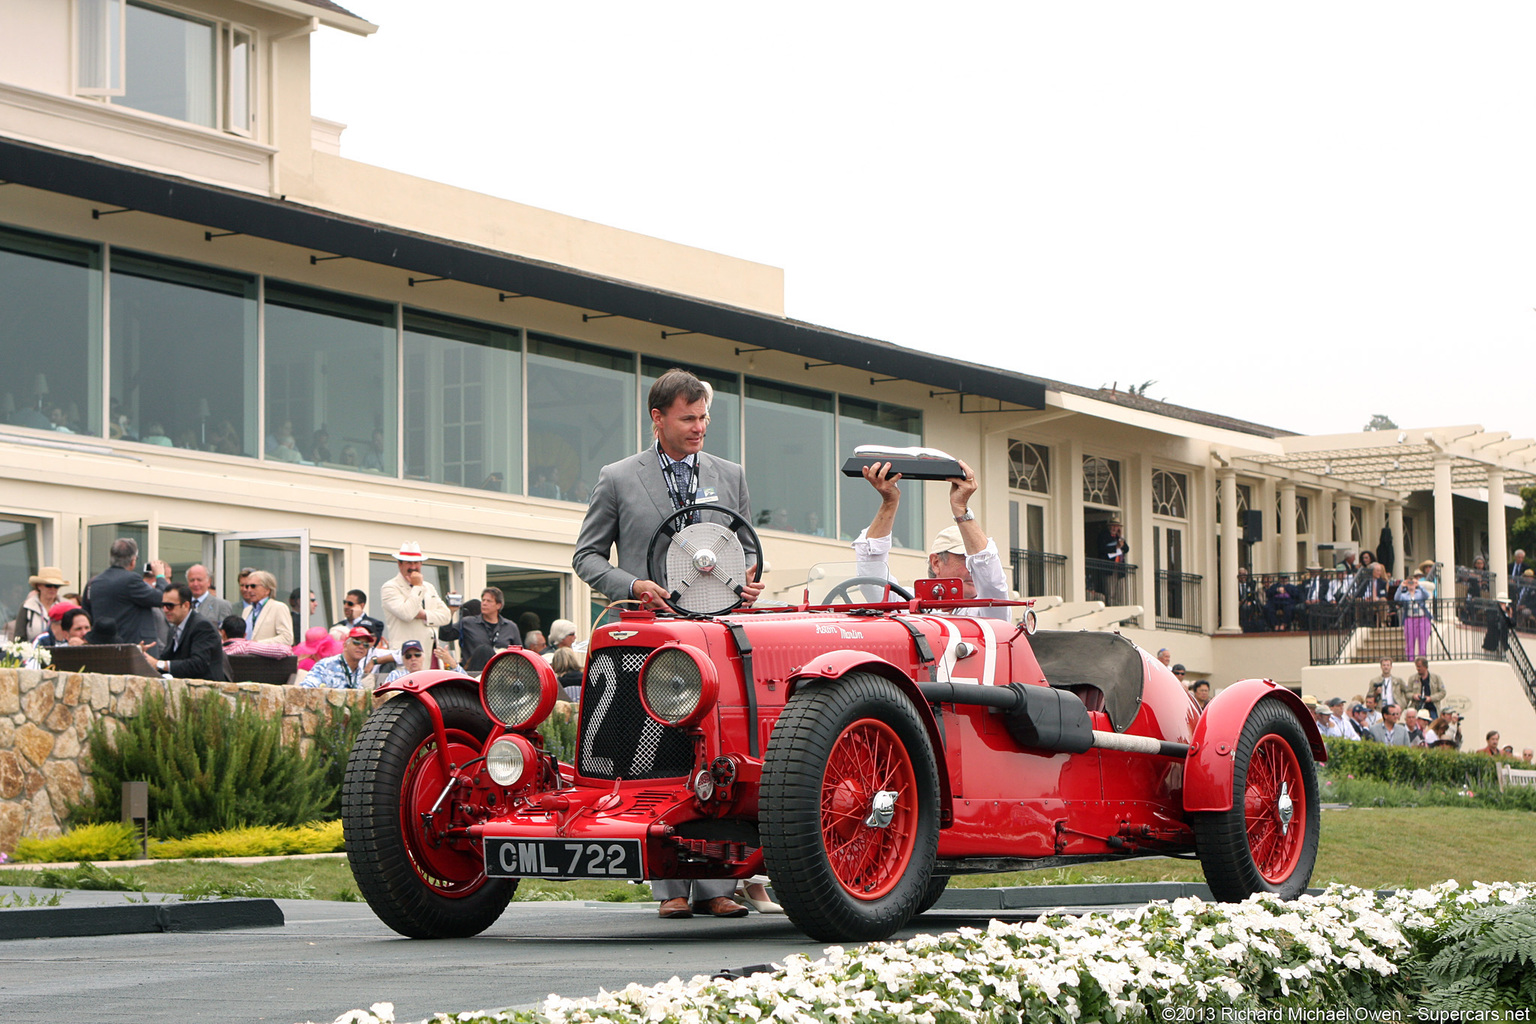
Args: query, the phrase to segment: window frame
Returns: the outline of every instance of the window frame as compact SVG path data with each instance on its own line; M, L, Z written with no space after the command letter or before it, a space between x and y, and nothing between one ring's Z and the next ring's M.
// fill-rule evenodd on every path
M257 137L261 111L260 33L249 24L218 17L163 0L76 0L72 6L72 86L74 95L100 100L120 109L204 130L230 134L253 140ZM212 106L215 124L210 126L145 110L114 100L127 94L127 78L131 72L127 50L127 9L132 5L189 19L212 27L215 39ZM84 86L81 79L86 70L81 51L86 2L103 4L107 11L116 10L116 82L111 82L112 60L104 52L106 86ZM233 67L232 54L238 37L243 37L249 49L246 71L245 93L247 106L245 124L234 125L235 111L231 109Z

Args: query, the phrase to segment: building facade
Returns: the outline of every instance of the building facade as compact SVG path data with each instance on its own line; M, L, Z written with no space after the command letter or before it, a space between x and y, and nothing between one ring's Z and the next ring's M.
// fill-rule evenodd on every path
M273 570L282 589L313 590L319 604L308 625L334 622L348 588L377 597L402 540L421 543L440 592L504 588L512 612L575 619L584 635L603 606L570 571L572 548L598 468L650 442L644 395L655 376L673 364L691 367L716 388L708 449L744 464L768 558L768 594L797 600L811 565L850 560L848 545L877 506L872 490L837 469L856 444L933 445L969 461L981 474L978 514L996 539L1021 594L1061 601L1060 621L1122 628L1218 681L1258 674L1296 681L1308 658L1296 639L1276 636L1263 653L1242 640L1235 573L1293 572L1393 533L1398 571L1428 557L1454 567L1482 554L1502 565L1508 491L1534 479L1530 444L1466 427L1320 439L1128 395L942 358L786 317L781 270L386 171L341 156L342 126L315 116L309 103L309 39L317 30L370 34L375 26L323 0L0 0L0 551L0 613L11 619L40 565L59 565L75 590L105 565L107 544L126 534L179 571L204 561L227 597L243 564ZM907 499L896 527L898 575L920 574L927 538L949 520L942 484ZM1099 543L1111 520L1123 521L1129 561L1101 565Z

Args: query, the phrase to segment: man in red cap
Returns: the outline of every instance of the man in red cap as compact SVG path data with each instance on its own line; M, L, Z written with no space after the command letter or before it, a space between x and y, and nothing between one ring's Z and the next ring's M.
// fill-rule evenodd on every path
M90 629L90 618L75 602L61 600L52 604L49 609L49 632L37 639L36 643L40 646L76 646L85 644L84 638Z
M298 685L302 687L316 688L357 689L364 688L363 680L369 669L368 656L374 644L374 637L368 629L359 626L351 629L344 642L342 653L319 660Z

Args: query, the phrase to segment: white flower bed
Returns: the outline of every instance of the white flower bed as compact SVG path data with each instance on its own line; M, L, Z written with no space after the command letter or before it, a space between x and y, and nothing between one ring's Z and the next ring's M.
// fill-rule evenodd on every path
M51 663L51 652L50 648L22 640L0 641L0 668L14 667L31 668L47 668Z
M1536 886L1503 883L1462 888L1455 880L1385 898L1368 891L1341 887L1290 902L1259 896L1239 905L1184 899L1106 915L1047 917L1033 923L1007 923L855 949L828 948L821 960L792 955L778 972L732 980L697 978L567 1000L552 994L538 1010L438 1014L441 1024L728 1024L835 1024L854 1020L946 1024L1041 1021L1213 1021L1210 1010L1269 1010L1277 1007L1370 1008L1394 1004L1403 995L1396 964L1470 907L1536 898ZM393 1004L380 1003L339 1016L333 1024L393 1024Z

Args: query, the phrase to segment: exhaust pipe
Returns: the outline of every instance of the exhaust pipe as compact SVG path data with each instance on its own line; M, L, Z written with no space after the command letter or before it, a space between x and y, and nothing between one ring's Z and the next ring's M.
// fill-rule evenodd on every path
M1057 752L1081 753L1095 748L1181 759L1189 753L1189 744L1093 729L1087 710L1074 693L1049 687L1013 683L1003 686L948 682L918 682L918 688L931 703L950 703L994 708L1004 713L1010 733L1021 746Z

